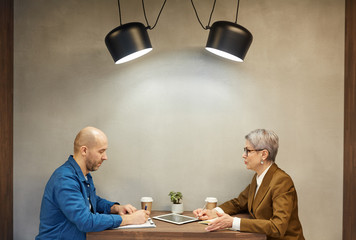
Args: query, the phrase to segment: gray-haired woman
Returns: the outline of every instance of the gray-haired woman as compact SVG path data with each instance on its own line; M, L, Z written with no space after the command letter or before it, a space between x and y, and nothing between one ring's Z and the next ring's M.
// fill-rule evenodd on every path
M227 228L241 231L263 233L267 235L267 239L304 240L302 228L298 215L298 211L297 194L292 180L289 175L279 168L275 163L275 159L278 151L279 143L279 137L272 131L261 129L257 129L245 136L246 142L242 156L247 169L255 171L256 173L251 182L238 197L224 203L213 210L199 209L194 210L195 216L202 220L217 218L211 222L205 230L210 231ZM247 211L251 214L251 219L240 218L230 216L238 213Z

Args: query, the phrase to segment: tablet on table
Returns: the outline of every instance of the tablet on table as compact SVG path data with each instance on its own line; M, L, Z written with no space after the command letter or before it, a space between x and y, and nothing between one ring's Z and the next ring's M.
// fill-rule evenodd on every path
M197 221L198 219L193 217L182 215L174 213L169 213L171 214L166 214L153 217L153 219L155 219L168 222L171 223L178 224L178 225L187 223Z

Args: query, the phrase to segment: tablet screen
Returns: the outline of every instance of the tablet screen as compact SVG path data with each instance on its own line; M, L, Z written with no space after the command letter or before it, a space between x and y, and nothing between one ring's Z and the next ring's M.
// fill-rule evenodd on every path
M162 215L154 217L153 218L155 219L164 221L176 224L182 224L190 222L196 221L199 219L192 217L183 215L172 213L168 214Z

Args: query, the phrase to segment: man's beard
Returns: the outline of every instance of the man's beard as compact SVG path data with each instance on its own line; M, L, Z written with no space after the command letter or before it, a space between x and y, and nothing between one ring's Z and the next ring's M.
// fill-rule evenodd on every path
M98 164L95 163L95 161L89 160L86 162L86 166L87 170L91 171L95 171L98 170L99 167Z

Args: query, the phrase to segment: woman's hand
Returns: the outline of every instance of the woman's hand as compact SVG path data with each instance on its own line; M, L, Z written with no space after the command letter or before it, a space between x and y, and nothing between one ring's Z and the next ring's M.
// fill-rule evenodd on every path
M230 215L223 213L218 213L217 211L217 214L218 218L214 220L209 223L207 229L206 227L206 231L215 231L220 229L231 228L233 223L233 217L230 216Z
M199 208L199 209L194 210L193 213L195 217L201 220L206 220L211 219L217 217L216 212L216 210L212 210L204 209Z

